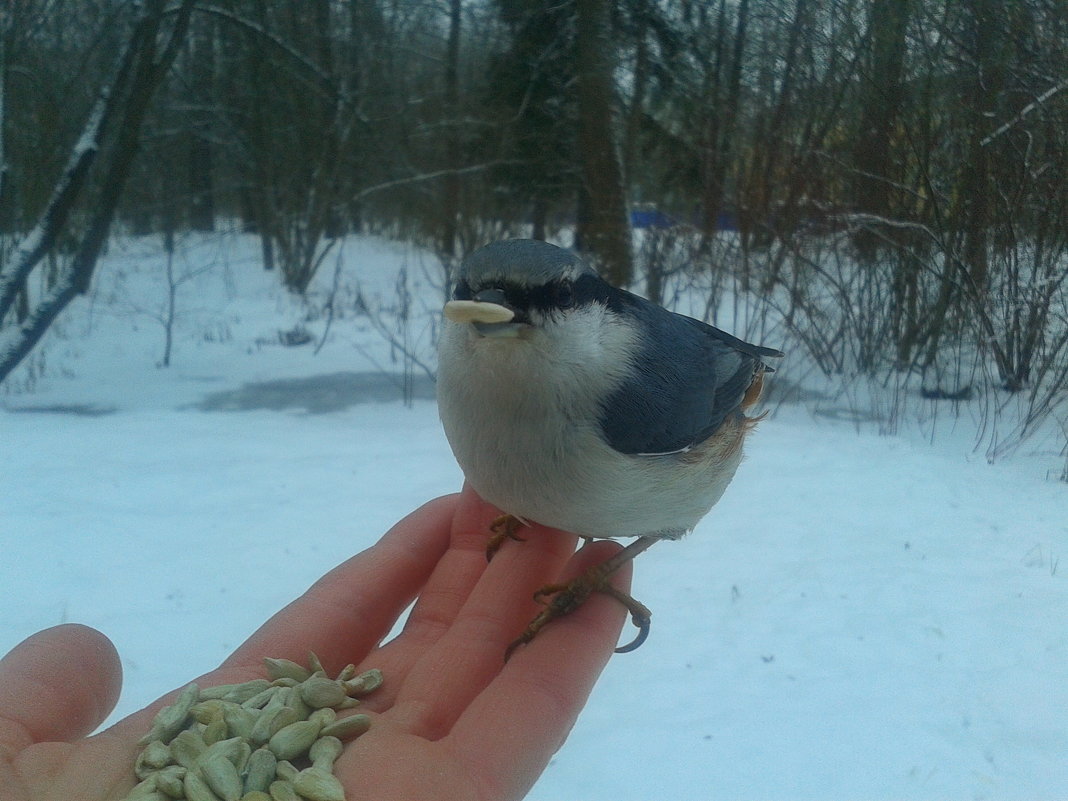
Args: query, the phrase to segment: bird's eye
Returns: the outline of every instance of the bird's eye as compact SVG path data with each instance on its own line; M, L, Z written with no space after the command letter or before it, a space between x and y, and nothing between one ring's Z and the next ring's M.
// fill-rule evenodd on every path
M470 285L465 281L462 280L457 282L453 290L453 299L458 300L470 300L473 296L473 295Z
M556 307L562 309L570 308L574 303L574 293L571 281L563 280L554 285L553 292L553 302Z

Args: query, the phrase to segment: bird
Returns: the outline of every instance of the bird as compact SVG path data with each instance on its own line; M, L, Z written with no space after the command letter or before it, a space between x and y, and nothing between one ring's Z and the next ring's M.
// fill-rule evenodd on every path
M758 402L770 361L784 356L776 349L750 344L701 321L668 310L646 298L609 284L577 253L539 240L511 239L489 243L462 259L444 313L438 353L437 398L443 430L465 478L479 496L505 513L496 522L488 555L530 521L590 539L638 538L567 585L546 585L536 597L552 599L506 651L506 659L521 645L531 642L546 623L576 609L594 592L609 593L627 607L640 633L618 652L636 649L648 636L651 613L646 606L609 584L610 574L658 541L677 539L690 532L720 499L741 461L743 439L759 418L746 414Z

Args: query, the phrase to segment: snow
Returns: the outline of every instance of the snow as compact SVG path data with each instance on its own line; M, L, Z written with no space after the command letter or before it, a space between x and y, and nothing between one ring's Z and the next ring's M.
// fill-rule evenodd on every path
M895 437L813 413L806 405L780 402L748 442L746 458L726 496L690 538L654 546L636 565L635 595L655 612L650 640L636 652L613 657L575 729L529 797L535 799L1019 799L1061 797L1068 783L1068 563L1068 487L1052 479L1059 460L1046 444L992 465L973 452L967 433L948 429L931 442L918 426L903 425ZM178 320L171 368L157 369L164 342L159 319L167 294L157 239L113 243L91 296L76 303L0 397L0 654L40 628L71 620L98 627L117 643L126 680L114 721L217 664L258 625L328 569L366 546L416 505L459 487L461 477L439 426L430 379L356 310L358 297L411 352L430 363L440 295L433 259L412 247L372 238L352 238L328 258L312 292L320 304L340 266L337 313L320 353L312 355L327 320L284 292L257 264L255 240L235 236L188 239L176 254ZM394 323L399 274L411 296L407 327ZM278 334L302 325L315 341L301 347L283 347ZM403 404L397 376L407 371L413 399Z

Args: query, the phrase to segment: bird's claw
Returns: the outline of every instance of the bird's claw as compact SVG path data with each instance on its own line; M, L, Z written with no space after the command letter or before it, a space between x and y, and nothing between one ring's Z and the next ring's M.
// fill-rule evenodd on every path
M651 622L651 610L628 594L609 584L610 575L618 565L610 566L606 563L592 568L567 584L549 584L535 591L534 600L544 602L545 606L517 639L510 643L505 652L506 662L517 648L532 641L543 627L552 620L570 614L579 608L593 592L601 592L614 598L630 610L632 622L639 630L637 636L629 643L615 649L616 654L634 651L643 644L649 634ZM548 596L553 596L547 601L541 600Z
M627 653L635 650L643 644L649 635L651 624L651 610L628 594L621 591L606 583L606 585L599 590L610 595L626 607L631 614L632 624L639 630L632 641L627 644L616 648L614 653Z
M516 533L522 523L520 519L510 514L504 514L494 519L490 526L491 536L486 545L486 556L487 562L491 561L497 552L506 540L512 540L520 542L526 541Z

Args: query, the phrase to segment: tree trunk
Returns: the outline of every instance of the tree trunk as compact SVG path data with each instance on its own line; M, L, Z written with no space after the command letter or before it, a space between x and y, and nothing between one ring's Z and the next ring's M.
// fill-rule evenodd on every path
M0 382L28 355L59 314L78 295L87 291L100 253L108 237L115 210L130 171L146 109L185 36L194 0L184 0L177 10L169 37L158 56L157 41L165 11L163 0L146 2L133 30L114 82L101 93L101 99L89 118L55 194L12 269L0 276L0 303L7 298L7 285L15 283L14 292L36 265L53 248L73 206L85 188L84 174L101 150L102 138L112 128L115 136L108 148L100 191L93 201L90 217L70 264L62 271L53 287L37 302L23 322L0 331ZM0 320L7 308L0 306Z
M211 139L212 113L197 110L194 114L187 151L189 187L190 191L189 224L193 230L210 232L215 230L215 196L213 170L214 159ZM194 91L205 107L213 100L215 75L214 20L204 18L203 23L192 37L189 50Z
M714 95L706 136L702 169L702 226L706 234L713 234L717 230L719 215L723 208L726 191L726 179L729 163L733 156L733 146L739 113L741 79L749 16L749 0L739 0L728 75L726 81L725 94L720 85L722 79L721 70L716 70L710 90ZM720 5L720 34L726 30L726 0ZM721 37L719 44L724 49L725 43Z
M859 212L892 217L889 200L889 185L898 178L892 162L891 151L892 135L904 97L903 75L907 28L909 17L909 0L872 0L867 37L870 49L866 72L864 76L860 127L854 150L854 161L857 171L854 183L854 205ZM864 229L854 239L862 256L873 257L876 241L873 231Z
M6 117L7 109L5 91L7 79L7 63L6 32L0 29L0 233L5 233L14 229L14 206L10 201L8 189L9 183L9 167L5 142Z
M999 0L975 0L971 5L971 41L974 58L974 71L970 78L968 149L961 177L961 199L960 220L963 237L961 256L968 295L978 304L982 304L989 288L989 230L993 208L990 151L983 141L992 125L1005 81L1005 68L1011 46L1005 28L1004 10Z
M649 78L649 48L647 38L647 16L649 12L643 0L635 11L637 31L635 33L635 41L636 52L633 71L632 91L626 114L626 123L623 147L624 154L623 167L626 175L632 179L636 173L643 116L645 112L645 100Z
M576 43L579 154L582 175L576 241L577 248L590 254L609 282L622 286L629 284L634 277L623 179L613 122L614 62L608 0L577 0Z
M461 21L461 0L450 0L449 25L445 71L445 106L447 118L446 153L447 169L453 170L444 176L443 207L443 223L441 243L442 252L447 257L455 256L458 217L460 213L460 175L455 171L460 167L459 128L460 111L459 90L459 64Z

